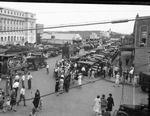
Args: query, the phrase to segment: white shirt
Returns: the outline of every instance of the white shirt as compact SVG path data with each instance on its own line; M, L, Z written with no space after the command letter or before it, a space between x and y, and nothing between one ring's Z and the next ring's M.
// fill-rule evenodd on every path
M19 82L16 81L13 85L13 88L15 88L19 87Z
M47 65L46 68L49 68L49 65Z
M131 69L129 73L132 74L133 74L134 69Z
M28 75L27 80L28 78L28 80L33 78L33 76L32 75Z
M25 90L26 89L22 88L21 87L20 94L25 95Z
M23 75L22 78L23 81L25 81L25 75Z
M83 68L80 70L85 71L85 67L81 67Z
M15 78L15 80L18 80L20 78L19 75L16 75Z

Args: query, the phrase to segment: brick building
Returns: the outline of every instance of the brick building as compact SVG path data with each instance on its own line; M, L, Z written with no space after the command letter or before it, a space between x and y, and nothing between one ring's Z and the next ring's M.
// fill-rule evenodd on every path
M36 41L36 37L35 30L19 31L11 31L14 30L18 30L31 29L35 29L36 17L36 15L32 13L22 11L14 9L4 7L0 7L0 44L14 43L23 43L27 41L30 43L35 43ZM7 32L2 32L2 31L6 31Z
M134 27L134 34L135 38L134 45L135 50L134 51L134 59L135 73L139 73L140 71L150 73L150 16L139 17L137 14Z

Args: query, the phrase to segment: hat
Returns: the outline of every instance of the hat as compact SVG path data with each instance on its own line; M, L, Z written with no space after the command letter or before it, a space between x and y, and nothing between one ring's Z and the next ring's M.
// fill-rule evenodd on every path
M111 92L109 95L110 96L112 96Z

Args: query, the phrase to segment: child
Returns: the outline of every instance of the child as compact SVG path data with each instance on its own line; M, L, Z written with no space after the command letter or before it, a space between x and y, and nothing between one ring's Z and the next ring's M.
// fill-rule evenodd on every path
M41 97L39 103L39 109L42 110L42 105L43 101Z

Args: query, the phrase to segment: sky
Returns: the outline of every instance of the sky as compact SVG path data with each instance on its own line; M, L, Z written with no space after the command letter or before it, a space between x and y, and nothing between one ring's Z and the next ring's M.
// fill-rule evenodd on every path
M44 24L44 27L58 26L60 25L77 24L85 23L100 22L117 20L135 18L137 14L138 13L140 17L141 16L150 16L150 6L142 5L117 5L109 4L111 5L105 4L72 4L66 3L68 4L60 3L40 3L14 2L4 2L0 1L0 7L5 7L19 10L27 12L31 12L36 14L36 23L43 24ZM117 32L125 34L130 34L133 32L134 20L130 22L113 24L109 23L110 24L103 24L87 26L71 27L63 28L59 28L47 30L45 31L63 31L84 30L96 30L107 31L111 28L111 31Z

